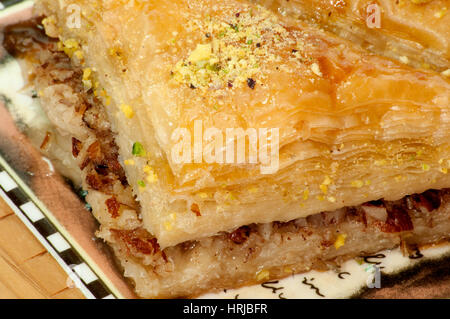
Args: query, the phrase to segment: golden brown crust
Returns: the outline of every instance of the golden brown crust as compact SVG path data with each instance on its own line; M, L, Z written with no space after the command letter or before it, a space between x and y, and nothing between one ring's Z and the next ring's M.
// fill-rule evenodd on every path
M101 167L104 158L109 157L113 163L117 163L117 155L112 144L112 132L103 130L105 118L100 117L95 122L81 121L83 130L88 132L84 139L75 141L75 148L84 178L89 181L83 185L90 191L87 198L102 226L99 235L112 245L125 271L125 275L134 281L139 294L144 297L177 297L198 294L216 289L235 287L283 277L312 268L326 267L363 253L372 253L382 249L395 247L401 243L407 252L408 247L436 241L448 236L449 191L428 191L422 194L409 196L398 202L380 201L367 203L363 205L317 214L285 223L253 224L241 227L229 233L223 233L196 241L190 241L162 250L155 237L145 230L139 216L139 210L130 192L123 188L119 174L113 174L115 166ZM46 95L40 97L48 102L44 105L48 113L58 107L59 100L50 94L59 93L60 83L53 83L53 78L60 71L65 74L68 69L60 69L62 65L55 65L54 58L60 58L61 52L51 52L43 61L36 78L39 91L45 88ZM82 81L81 73L74 67L74 76L67 78L64 96L76 95L81 98L70 100L75 101L83 100L86 93L77 88ZM96 191L97 184L90 183L90 173L100 177L105 175L111 179L107 188L98 187L102 192ZM70 126L58 121L54 124L70 135L76 135L80 128ZM98 101L91 106L91 114L101 114L102 105ZM199 205L191 205L191 214L201 216ZM78 108L79 103L65 105L66 112ZM83 165L87 157L89 165ZM78 112L75 117L83 117Z
M54 1L40 1L49 17L46 24L49 33L54 29L70 54L73 47L82 51L86 63L97 70L90 81L99 81L111 99L108 116L118 134L116 140L123 158L136 163L125 167L128 179L144 209L142 213L147 230L156 235L163 248L185 241L208 236L254 222L286 221L316 213L383 197L395 200L411 193L450 186L449 175L445 174L450 151L449 82L434 72L413 70L401 64L368 53L348 42L318 29L298 22L294 25L260 7L252 6L246 1L229 0L218 3L214 1L155 1L148 5L103 1L96 7L85 1L74 1L84 8L81 29L69 29L65 23L67 13ZM280 170L274 175L261 175L258 165L177 164L172 161L170 152L175 142L169 139L175 128L186 128L193 132L193 119L202 120L205 127L280 128ZM147 151L145 156L134 157L130 154L136 141ZM192 204L198 205L201 216L191 213ZM243 60L236 64L232 59L239 51ZM147 180L145 190L137 184ZM205 59L200 65L196 59Z
M255 2L265 5L274 10L280 10L288 15L315 23L369 49L378 54L387 56L420 68L433 68L441 72L450 69L450 31L448 27L450 23L449 2L445 0L422 1L418 0L341 0L337 1L319 0L256 0Z

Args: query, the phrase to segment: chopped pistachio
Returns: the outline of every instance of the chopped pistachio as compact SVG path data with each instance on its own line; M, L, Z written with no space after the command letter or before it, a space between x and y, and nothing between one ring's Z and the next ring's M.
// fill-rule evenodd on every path
M79 60L83 59L84 56L82 51L80 50L78 50L74 52L74 54Z
M335 248L338 249L343 246L345 245L346 237L347 239L347 234L339 234L337 237L337 238L334 244Z
M188 59L189 62L196 63L202 61L206 61L210 59L212 52L212 45L210 44L198 44L196 48L190 55Z
M92 69L90 68L87 68L83 69L83 80L88 80L90 77L92 73Z
M125 116L130 119L133 118L134 114L133 108L129 105L125 104L122 104L121 107L121 109Z
M356 188L360 188L364 186L364 182L361 180L355 180L351 182L351 186Z
M262 270L257 273L256 276L256 280L259 281L268 280L270 278L270 274L269 270L262 269Z
M143 169L143 170L145 173L149 173L153 172L153 168L150 166L149 165L145 165Z
M146 179L148 183L152 184L158 181L158 177L155 172L151 172L147 175Z
M188 57L177 62L171 70L172 80L179 83L205 90L213 88L217 90L228 88L239 88L246 84L253 89L265 76L264 69L269 64L264 61L282 63L284 62L279 53L281 47L295 44L289 35L289 31L279 23L275 15L267 9L257 7L261 14L256 16L249 14L249 10L243 10L238 16L233 15L226 22L209 16L204 19L195 21L196 28L201 27L208 31L207 43L197 44L196 48L189 53ZM255 39L265 39L257 42L255 50L251 50L249 46L255 43ZM275 43L274 46L265 44Z
M146 186L145 182L142 180L140 180L137 182L138 186L139 186L143 188Z
M138 157L141 157L146 155L146 152L143 146L140 142L135 142L132 147L132 154Z

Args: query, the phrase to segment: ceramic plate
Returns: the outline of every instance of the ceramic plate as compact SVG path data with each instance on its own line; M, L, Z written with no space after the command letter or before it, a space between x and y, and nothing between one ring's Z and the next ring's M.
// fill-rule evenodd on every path
M41 132L52 131L51 125L41 109L35 92L22 76L20 62L3 53L0 58L0 194L67 272L87 298L131 298L135 297L129 285L123 278L107 248L94 235L97 225L83 201L83 193L79 194L61 177L57 174L51 162L40 154L33 145L38 146L44 137ZM416 251L412 256L405 256L397 249L347 261L339 269L322 272L313 271L258 285L201 296L203 298L294 298L405 297L429 298L450 296L450 245L443 244ZM0 26L28 19L32 16L32 1L0 1Z

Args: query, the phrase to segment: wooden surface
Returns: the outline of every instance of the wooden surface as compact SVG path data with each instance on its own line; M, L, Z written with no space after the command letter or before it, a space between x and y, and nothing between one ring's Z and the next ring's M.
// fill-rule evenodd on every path
M77 245L96 267L103 278L107 278L110 286L114 287L117 295L126 298L136 298L130 285L125 281L112 256L111 252L102 240L95 240L94 232L99 228L94 218L85 208L85 204L61 176L55 173L43 158L41 153L30 143L30 139L19 130L1 100L0 103L0 153L22 180L42 202L46 206L53 216L67 232L71 236L70 242ZM26 130L30 136L36 132ZM28 256L33 258L33 253ZM0 233L2 231L0 222Z
M0 197L0 299L10 298L24 298L28 299L41 298L66 299L69 298L85 298L77 288L71 288L71 282L67 275L56 261L14 213L4 201Z

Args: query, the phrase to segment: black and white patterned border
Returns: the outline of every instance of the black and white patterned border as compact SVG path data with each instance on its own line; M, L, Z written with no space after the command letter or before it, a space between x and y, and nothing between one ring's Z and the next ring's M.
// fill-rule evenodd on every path
M88 264L83 259L50 220L44 210L29 197L27 193L12 176L8 171L9 167L2 165L2 159L0 156L0 195L11 208L14 212L40 241L48 251L57 261L62 267L75 284L86 297L90 299L117 299L104 282L99 278Z
M51 221L48 217L50 213L45 208L41 203L37 203L33 194L18 177L4 159L0 155L0 195L16 214L61 266L78 289L89 299L115 299L117 298L102 280L97 275L71 244ZM29 0L0 0L0 20L9 15L27 8L33 6L33 1Z
M0 3L0 10L2 10L17 4L21 2L26 2L23 0L1 0Z
M32 0L0 0L0 19L5 17L16 12L20 12L20 11L28 8L33 6L34 1Z

